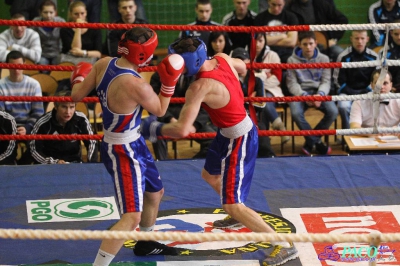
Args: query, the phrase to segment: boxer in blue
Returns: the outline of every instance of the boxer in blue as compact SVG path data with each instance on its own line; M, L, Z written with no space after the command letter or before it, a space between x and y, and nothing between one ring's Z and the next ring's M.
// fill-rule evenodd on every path
M157 116L164 115L174 92L175 85L184 68L184 62L182 57L178 55L168 56L159 64L157 69L162 85L160 95L155 94L151 86L143 80L136 70L140 67L146 66L150 61L158 42L156 32L147 28L137 27L129 30L123 35L119 43L118 52L122 58L105 57L96 62L93 67L87 63L79 63L71 76L72 89L72 97L74 101L81 101L95 87L103 110L104 137L101 146L101 155L103 163L113 179L117 200L122 218L109 230L129 231L133 230L139 225L140 231L152 231L157 217L159 205L164 191L160 176L144 140L139 131L143 108ZM109 265L123 244L125 240L103 240L93 265ZM138 241L134 250L136 255L162 254L167 255L177 255L174 249L153 241Z

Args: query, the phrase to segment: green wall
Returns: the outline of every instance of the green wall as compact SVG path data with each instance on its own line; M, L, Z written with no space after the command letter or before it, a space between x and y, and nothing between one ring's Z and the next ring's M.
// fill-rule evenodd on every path
M194 21L195 17L194 6L195 0L182 0L178 1L174 0L143 0L147 16L150 22L156 24L170 24L183 25ZM336 5L349 19L349 23L352 24L367 23L367 19L368 7L378 0L365 0L359 1L339 0L335 0ZM225 14L233 10L233 5L231 0L212 0L213 8L213 12L212 19L217 22L220 22ZM177 31L158 31L160 42L159 47L165 48L170 43L178 36L179 32ZM0 0L0 17L3 19L10 19L9 6ZM60 16L66 18L67 12L67 0L58 0L58 11ZM109 22L107 8L107 0L102 0L102 18L101 22ZM345 45L349 44L349 32L347 32L340 42L340 44ZM258 0L253 0L250 6L253 11L258 11ZM1 31L5 30L8 27L0 26ZM102 30L104 36L105 30ZM316 1L324 1L322 0L313 0Z

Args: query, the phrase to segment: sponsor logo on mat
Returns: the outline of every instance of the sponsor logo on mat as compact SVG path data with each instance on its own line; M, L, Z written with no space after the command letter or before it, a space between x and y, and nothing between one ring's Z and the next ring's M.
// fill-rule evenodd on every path
M194 208L192 209L187 209L160 211L157 220L155 231L169 232L192 232L196 233L203 232L223 233L238 232L252 232L243 226L230 228L216 228L212 227L213 221L222 219L226 217L226 213L222 209L208 208ZM227 241L199 242L182 242L162 241L161 243L177 248L179 256L213 256L234 255L261 251L270 248L271 244L266 240L265 242ZM269 213L256 211L263 219L267 223L279 233L295 233L296 230L293 224L285 218ZM133 239L124 243L124 247L133 249L136 243Z
M394 254L395 250L390 250L389 246L384 245L374 246L363 246L343 245L342 250L335 245L328 245L330 246L325 246L324 251L318 254L318 259L322 261L325 260L337 261L346 262L360 262L365 261L372 262L396 261L395 255L384 256L390 253Z
M281 210L283 216L293 222L296 227L298 233L316 233L347 234L396 233L400 231L400 205L389 205L387 206L362 206L340 207L304 208L285 208ZM400 243L381 243L377 246L370 246L370 243L295 243L299 253L300 260L303 266L332 265L368 265L369 262L375 262L381 265L399 265L400 257Z
M100 198L89 198L67 199L37 200L32 200L26 201L28 221L30 223L57 222L76 221L99 220L106 220L119 219L120 217L114 197L102 197Z

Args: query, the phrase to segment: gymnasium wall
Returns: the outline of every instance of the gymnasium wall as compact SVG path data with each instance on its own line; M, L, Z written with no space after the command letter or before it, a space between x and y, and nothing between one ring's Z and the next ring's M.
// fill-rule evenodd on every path
M150 22L156 24L187 24L193 22L195 18L194 6L195 0L142 0L144 4L147 16ZM348 1L350 0L335 0L336 5L349 19L349 23L352 24L367 23L367 19L368 7L378 0ZM212 0L213 10L212 19L217 22L221 22L224 15L233 10L233 3L229 0ZM159 48L165 48L178 36L179 32L177 31L158 31L160 41ZM0 1L0 17L3 19L10 19L9 6L4 3L4 1ZM58 9L59 15L65 18L67 17L67 0L58 0ZM101 22L109 22L107 4L107 0L102 0L102 17ZM340 44L345 45L349 44L349 33L348 31L340 42ZM253 0L250 6L251 10L258 11L258 0ZM8 27L0 26L1 31L5 30ZM324 1L322 0L313 0L316 1ZM103 30L103 37L105 30ZM263 1L267 0L259 0Z

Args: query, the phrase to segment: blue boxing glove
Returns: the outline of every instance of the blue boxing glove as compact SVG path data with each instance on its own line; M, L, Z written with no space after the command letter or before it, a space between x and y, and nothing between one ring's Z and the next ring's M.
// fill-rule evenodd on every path
M162 136L161 131L162 127L164 124L157 121L157 117L154 115L148 115L150 116L142 120L140 128L141 133L143 137L153 143L157 141L157 136Z

